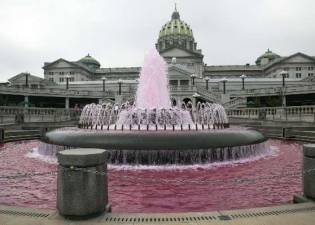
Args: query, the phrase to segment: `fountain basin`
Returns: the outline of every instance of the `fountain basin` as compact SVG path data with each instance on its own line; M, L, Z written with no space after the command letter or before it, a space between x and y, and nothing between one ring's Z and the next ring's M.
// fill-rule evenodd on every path
M112 131L84 130L76 128L69 128L67 129L59 129L46 133L44 141L51 144L73 147L96 148L122 150L187 150L219 148L241 146L252 145L261 143L267 140L266 137L259 132L254 130L231 129L217 130L183 131Z

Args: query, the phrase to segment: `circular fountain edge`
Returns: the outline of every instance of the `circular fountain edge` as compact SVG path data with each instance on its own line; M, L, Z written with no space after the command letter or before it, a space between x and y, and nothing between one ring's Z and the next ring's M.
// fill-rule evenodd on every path
M230 129L219 130L187 131L152 131L148 132L142 131L99 131L76 129L60 129L48 132L47 132L44 139L45 142L52 144L74 147L111 149L120 150L178 150L205 149L240 146L251 145L261 143L267 140L265 136L256 130Z

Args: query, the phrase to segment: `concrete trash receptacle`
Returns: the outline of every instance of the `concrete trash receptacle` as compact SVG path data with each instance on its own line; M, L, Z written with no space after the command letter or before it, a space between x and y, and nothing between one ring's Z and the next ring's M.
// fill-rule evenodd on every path
M315 199L315 144L304 144L303 147L304 156L303 159L303 182L304 196L308 198Z
M60 214L66 217L80 218L81 217L92 217L100 214L104 212L108 203L107 178L106 174L107 170L107 165L105 164L107 151L99 149L83 148L79 148L77 149L73 149L62 151L57 154L59 166L58 167L57 190L57 208Z

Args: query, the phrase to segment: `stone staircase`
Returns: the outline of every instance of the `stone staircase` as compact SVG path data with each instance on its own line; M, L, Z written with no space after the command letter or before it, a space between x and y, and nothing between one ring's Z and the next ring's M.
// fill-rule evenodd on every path
M247 103L246 97L238 97L234 98L230 101L223 104L223 107L227 109L236 108L241 108L246 107L246 103Z
M220 103L221 101L221 95L219 93L211 92L202 87L198 87L196 91L196 93L197 93L206 100L212 102L216 103Z

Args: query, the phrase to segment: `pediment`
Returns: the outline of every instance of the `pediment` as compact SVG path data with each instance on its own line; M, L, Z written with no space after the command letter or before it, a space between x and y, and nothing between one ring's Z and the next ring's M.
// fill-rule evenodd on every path
M63 59L59 59L55 61L44 66L45 69L56 68L71 68L78 67L76 66L72 63L66 60Z
M186 57L194 57L195 55L194 53L187 51L183 49L177 48L170 48L172 49L168 49L162 52L161 51L161 56L166 57L179 57L177 58Z
M307 55L301 53L297 53L297 54L292 55L286 58L281 62L285 63L315 63L315 60L311 57Z

